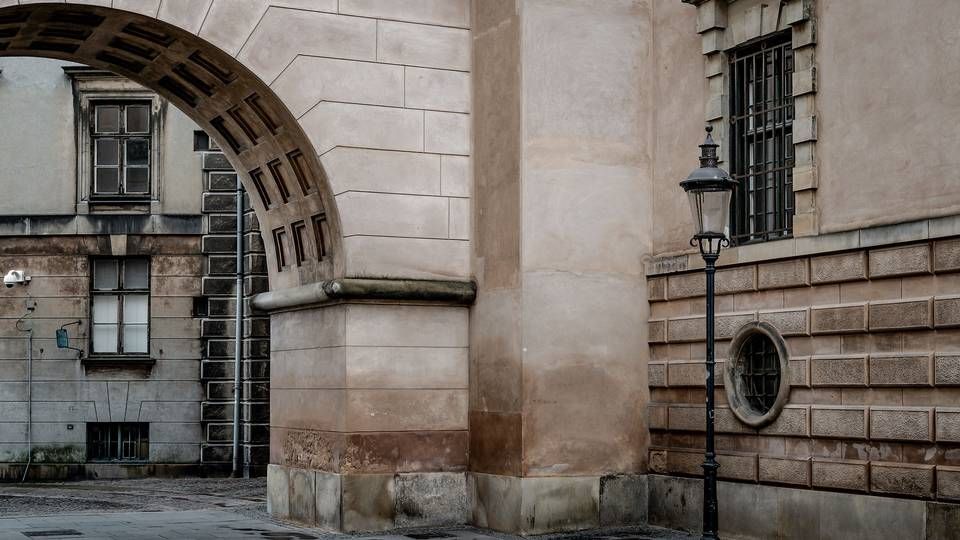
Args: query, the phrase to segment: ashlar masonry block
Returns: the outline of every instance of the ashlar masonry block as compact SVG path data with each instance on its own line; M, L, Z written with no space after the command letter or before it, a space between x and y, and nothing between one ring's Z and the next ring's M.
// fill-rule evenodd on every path
M703 462L703 455L702 451L690 450L676 450L672 449L667 451L666 464L666 470L671 474L678 474L698 476L702 476L703 470L701 466Z
M756 290L757 286L757 273L755 265L719 269L716 274L716 294L723 294Z
M788 365L790 381L791 386L808 387L810 386L810 377L809 368L810 362L809 358L790 358Z
M811 435L815 437L866 439L868 422L867 409L863 407L843 406L811 406Z
M702 271L693 273L674 275L668 276L667 294L670 299L675 299L700 296L705 295L705 275Z
M717 460L721 466L718 472L718 478L757 482L758 458L756 454L744 454L724 453L717 455Z
M933 409L928 408L878 407L870 407L870 435L871 439L913 441L933 441Z
M766 483L785 484L790 485L809 486L811 481L810 458L782 458L759 456L759 480Z
M651 387L667 387L667 365L663 363L650 363L648 366L648 385Z
M960 270L960 239L939 240L934 243L934 255L933 268L935 272L941 272L956 271Z
M810 407L802 405L787 405L782 410L780 414L773 423L761 429L761 434L766 435L780 435L787 436L806 437L810 435Z
M705 384L706 371L704 362L698 361L687 361L685 362L672 362L667 364L667 380L670 387L703 387Z
M868 491L868 472L869 462L857 460L829 460L818 458L812 458L811 473L813 487L859 491Z
M657 277L647 279L648 291L648 300L652 302L666 300L666 295L667 277Z
M648 411L648 421L650 429L668 429L668 410L667 406L658 404L650 404L647 409Z
M908 246L874 250L869 250L869 272L871 278L886 277L930 273L931 267L930 247L927 243Z
M786 288L791 287L805 286L810 284L810 279L808 259L803 258L786 261L762 264L758 265L758 289Z
M727 339L731 339L742 326L756 320L756 313L752 312L746 312L742 313L736 313L717 315L715 319L715 338L719 340Z
M761 322L766 322L774 326L784 337L808 335L808 319L809 309L798 309L767 311L760 311L757 319Z
M936 410L936 418L935 422L936 428L935 434L937 442L960 442L960 408L942 408L938 407Z
M670 319L667 324L667 340L672 343L678 342L701 341L705 339L705 318L701 316Z
M871 331L883 331L921 329L932 328L933 320L933 303L931 298L904 301L869 302L869 327Z
M667 329L667 320L652 320L648 322L648 343L665 343L667 337L666 333Z
M934 477L934 465L897 463L871 462L870 469L870 488L872 492L898 494L921 497L928 497L933 493Z
M888 355L884 354L872 354L869 359L869 385L874 386L928 386L932 384L933 374L933 359L931 354L919 354L915 355L905 354Z
M867 329L867 304L848 304L844 305L817 307L811 309L811 334L824 334L865 332Z
M810 384L815 387L866 386L868 381L867 376L867 356L815 356L810 358Z
M933 298L933 311L934 313L933 320L935 328L947 328L960 326L960 295L955 296L945 296Z
M960 500L960 467L938 465L936 468L937 492L937 497L943 499Z

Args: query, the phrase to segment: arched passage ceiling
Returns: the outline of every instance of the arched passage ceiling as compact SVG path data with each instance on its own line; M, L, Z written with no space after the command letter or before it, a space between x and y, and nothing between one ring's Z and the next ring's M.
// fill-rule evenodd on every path
M342 275L340 226L331 190L312 145L295 118L273 92L260 79L232 57L197 36L162 21L117 9L67 4L42 3L0 8L0 56L40 56L78 62L121 74L159 93L185 112L220 143L229 160L239 172L260 223L269 262L272 288L298 286ZM291 265L278 270L275 263L276 238L285 243ZM299 239L303 245L305 260L296 265L292 245Z

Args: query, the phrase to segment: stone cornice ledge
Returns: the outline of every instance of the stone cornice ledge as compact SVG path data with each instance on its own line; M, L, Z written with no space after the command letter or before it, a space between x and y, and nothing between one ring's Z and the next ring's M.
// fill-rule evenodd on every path
M423 302L432 302L456 305L471 305L476 297L476 284L472 281L395 279L340 278L287 289L265 292L252 297L252 307L262 311L274 311L355 300Z

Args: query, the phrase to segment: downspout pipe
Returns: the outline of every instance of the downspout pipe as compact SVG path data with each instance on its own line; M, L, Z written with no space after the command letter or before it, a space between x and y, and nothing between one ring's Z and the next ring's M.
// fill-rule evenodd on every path
M33 350L33 328L32 324L26 329L21 327L21 324L35 312L36 304L28 294L27 301L27 312L16 322L15 326L17 330L27 333L27 435L28 457L21 480L21 484L26 481L32 461L32 372Z
M240 418L242 387L242 381L243 307L244 252L243 231L243 189L238 180L236 194L236 297L235 320L235 352L234 396L232 455L233 459L232 470L232 476L237 477L241 476L240 435L241 428ZM249 468L244 463L243 474L247 478L249 474Z

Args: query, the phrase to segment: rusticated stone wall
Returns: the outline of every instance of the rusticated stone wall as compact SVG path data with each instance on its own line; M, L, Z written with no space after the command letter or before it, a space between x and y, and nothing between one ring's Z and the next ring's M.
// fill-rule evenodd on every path
M809 256L721 268L717 271L717 357L719 374L728 354L729 340L741 325L756 320L770 322L784 335L789 353L790 400L776 421L758 431L740 422L729 409L724 387L717 388L716 426L721 478L740 481L960 501L960 238ZM648 368L651 402L648 409L652 440L649 458L652 472L676 475L700 475L704 437L704 273L700 271L649 276L648 282L651 311L649 334L651 358Z

